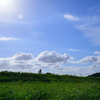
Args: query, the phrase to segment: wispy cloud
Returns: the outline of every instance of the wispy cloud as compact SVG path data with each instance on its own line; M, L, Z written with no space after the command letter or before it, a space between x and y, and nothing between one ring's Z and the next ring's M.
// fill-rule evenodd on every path
M71 51L81 51L78 49L68 49Z
M64 17L68 20L74 21L78 21L82 20L82 19L76 16L71 15L67 14L65 14Z
M11 38L4 37L0 37L0 41L4 41L15 40L19 40L16 38L9 37Z
M99 21L100 17L99 16L95 16L95 17L90 18L84 21L86 22L82 23L82 25L79 25L77 28L81 30L83 31L81 32L83 32L85 37L90 38L91 42L95 45L100 45L100 24L99 26L100 20Z
M100 52L99 51L95 51L94 54L100 54Z
M90 10L95 13L94 14L94 15L84 18L84 20L81 24L77 25L77 28L81 30L86 38L89 38L90 40L93 44L94 45L100 45L100 13L98 13L100 12L100 10L99 9L98 7L99 6L95 7L92 9Z
M99 14L100 10L99 7L100 9L100 5L98 5L94 7L90 10L91 13L91 10L94 14L95 15L91 14L93 15L85 17L84 18L80 18L76 16L74 16L70 14L65 14L64 17L65 18L68 20L73 21L82 21L76 25L76 28L80 30L81 30L81 31L84 35L85 38L89 38L91 40L89 41L93 43L93 45L100 45L100 12Z

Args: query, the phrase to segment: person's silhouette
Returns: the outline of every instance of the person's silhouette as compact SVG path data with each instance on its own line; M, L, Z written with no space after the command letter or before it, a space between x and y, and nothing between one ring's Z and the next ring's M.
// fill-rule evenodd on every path
M43 70L39 69L38 73L42 73L42 71Z

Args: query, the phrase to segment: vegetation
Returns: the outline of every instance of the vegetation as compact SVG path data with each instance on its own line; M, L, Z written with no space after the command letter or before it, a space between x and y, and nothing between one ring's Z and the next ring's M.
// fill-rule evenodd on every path
M87 82L94 82L99 83L100 81L100 77L81 77L69 75L61 75L49 74L51 73L47 74L49 73L45 74L41 74L31 73L26 73L14 72L2 71L4 72L0 72L0 82L15 82L19 81L26 82L28 81L33 82L38 82L36 81L43 82L75 82L73 83L78 82L82 82L80 83Z
M0 72L0 100L100 100L100 78L98 77L80 77L68 75L61 75L47 74L42 74L26 73L14 72L10 72L4 71L6 72Z
M100 73L94 73L94 74L87 76L90 77L100 77Z

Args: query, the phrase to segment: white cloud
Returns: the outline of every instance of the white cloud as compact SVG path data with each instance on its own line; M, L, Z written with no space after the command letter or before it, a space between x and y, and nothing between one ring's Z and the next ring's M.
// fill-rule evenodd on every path
M79 51L81 50L75 49L68 49L71 51Z
M98 65L94 65L94 64L90 66L84 67L79 66L81 67L68 66L70 67L64 67L59 64L55 64L52 66L52 70L53 69L59 73L60 74L65 74L74 75L81 76L79 75L86 76L92 74L98 71L99 69L100 71L100 66Z
M34 64L29 64L25 63L27 64L18 64L12 65L12 69L17 69L21 70L28 69L32 69L33 65Z
M68 15L70 14L65 14L64 16L67 20L78 21L82 20L82 19L76 16Z
M56 70L63 70L63 68L64 67L60 66L60 64L54 63L49 63L39 62L35 62L33 65L39 68L48 68Z
M40 53L36 59L39 61L47 63L58 63L63 62L64 63L68 61L69 59L70 61L70 56L69 55L65 53L64 55L59 54L54 51L48 52L50 51L45 51L41 53Z
M100 52L99 51L95 51L94 54L100 54Z
M10 65L10 61L6 59L0 59L0 68L6 68Z
M81 30L86 38L89 38L93 44L94 45L100 45L100 23L99 25L100 21L100 15L98 14L97 16L97 14L94 16L92 16L88 18L85 18L82 24L78 25L77 28Z
M85 63L96 62L98 59L98 57L92 56L88 56L84 58L79 61L81 63Z
M90 39L90 40L93 44L94 45L100 45L100 23L99 25L100 21L100 14L96 14L96 15L90 17L90 15L88 19L88 17L83 19L80 18L72 15L67 14L63 16L68 20L75 21L81 21L83 22L79 24L78 23L77 28L81 30L85 37Z
M9 37L11 38L4 37L0 37L0 41L4 41L15 40L19 40L17 38L13 38Z
M89 70L99 70L100 68L100 66L98 65L91 65L90 67L89 65Z
M71 63L78 63L76 64L81 63L100 63L100 56L88 56L78 61L71 61Z
M20 52L18 53L12 57L14 59L18 61L20 61L24 60L25 61L34 59L33 58L33 56L30 52L29 54Z
M33 64L33 56L30 52L29 54L20 52L20 53L15 54L13 57L1 58L0 59L0 69L12 70L16 71L17 70L21 71L19 70L29 69L34 67Z
M35 66L41 67L41 63L36 63L38 62L34 63Z
M63 67L59 65L55 65L54 64L53 69L60 70L60 71L64 70L64 67Z
M82 67L77 67L65 65L64 64L64 67L62 63L55 63L58 62L68 62L66 61L70 60L70 56L69 56L66 54L62 55L55 52L56 51L48 52L50 51L45 51L41 53L40 53L36 59L39 61L35 61L33 58L33 56L30 52L29 54L25 53L18 53L11 57L5 58L0 58L0 71L3 70L13 71L30 72L36 72L36 74L41 67L43 73L49 72L52 73L59 74L63 74L76 75L80 76L81 73L84 76L91 74L98 71L99 69L100 71L100 66L95 64L91 65L92 66ZM76 62L80 63L87 63L89 62L100 63L100 56L88 56L79 61ZM53 62L51 59L51 58L55 60ZM45 60L47 59L49 58L49 60ZM40 58L42 59L39 59Z

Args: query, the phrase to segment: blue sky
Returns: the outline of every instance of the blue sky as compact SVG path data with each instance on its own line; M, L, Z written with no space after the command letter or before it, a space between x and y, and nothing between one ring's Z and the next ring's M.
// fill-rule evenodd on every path
M80 75L86 76L89 75L93 73L100 72L100 1L98 0L27 0L0 0L0 71L2 71L6 70L11 71L30 72L37 73L40 68L41 68L43 73L49 72L57 74L65 74L81 76Z

